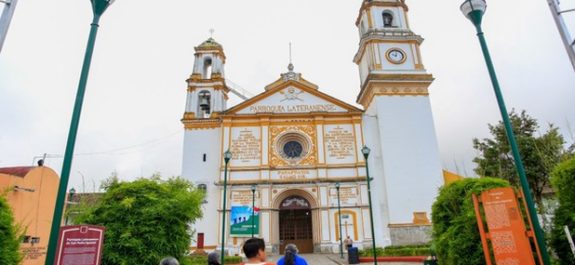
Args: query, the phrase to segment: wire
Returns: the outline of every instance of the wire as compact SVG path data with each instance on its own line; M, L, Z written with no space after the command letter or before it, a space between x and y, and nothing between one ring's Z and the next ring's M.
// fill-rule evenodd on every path
M160 143L182 132L179 130L176 132L174 132L168 135L147 141L138 144L122 147L101 151L78 153L74 154L74 156L84 156L99 155L114 154L123 155L131 152L120 152L133 149L155 144ZM62 154L47 154L46 157L49 158L62 158L65 156Z

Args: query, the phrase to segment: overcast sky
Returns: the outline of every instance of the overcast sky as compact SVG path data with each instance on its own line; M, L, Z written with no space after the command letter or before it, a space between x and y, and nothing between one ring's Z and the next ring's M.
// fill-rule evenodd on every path
M264 86L276 80L288 65L288 43L292 41L295 70L320 87L322 91L354 105L359 89L359 73L352 59L358 47L359 38L355 24L361 0L241 0L184 1L118 0L109 9L101 20L78 136L70 186L82 191L82 175L85 175L85 190L90 191L115 170L123 180L160 172L164 176L179 175L181 171L183 127L180 121L185 108L186 80L192 70L195 47L209 37L209 28L215 28L214 38L223 45L227 56L226 77L254 94L262 92ZM31 165L34 157L46 153L52 156L63 154L91 19L91 9L89 0L20 0L0 58L0 167ZM472 176L472 159L476 154L472 147L472 138L489 136L487 124L498 122L500 116L474 29L459 11L460 0L409 0L409 16L412 30L426 39L421 48L425 68L437 78L431 87L431 102L444 168ZM484 21L484 28L508 108L524 109L540 121L544 130L548 122L557 125L570 144L575 127L575 76L545 0L517 0L495 1L491 0ZM45 164L60 172L63 159L49 156ZM575 19L567 22L575 26Z

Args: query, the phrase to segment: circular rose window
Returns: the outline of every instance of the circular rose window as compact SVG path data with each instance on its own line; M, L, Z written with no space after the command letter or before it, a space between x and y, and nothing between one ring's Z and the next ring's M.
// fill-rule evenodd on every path
M281 157L287 160L292 161L297 161L302 159L307 156L311 148L310 140L305 135L295 132L290 132L284 134L277 138L275 145L275 149Z
M295 141L290 141L285 144L284 143L283 150L284 154L289 158L294 159L292 158L297 158L301 156L303 149L302 145L299 142Z

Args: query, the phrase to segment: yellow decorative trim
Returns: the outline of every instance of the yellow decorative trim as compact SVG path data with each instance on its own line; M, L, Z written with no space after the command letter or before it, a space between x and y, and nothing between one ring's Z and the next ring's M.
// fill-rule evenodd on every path
M391 228L398 228L415 227L428 226L432 226L432 224L422 224L404 223L400 223L398 224L389 224L388 227Z
M365 162L359 162L357 163L352 163L330 164L321 164L317 163L316 165L308 166L300 166L296 169L301 170L307 170L330 169L341 169L343 168L348 169L365 167ZM271 170L279 170L288 169L290 170L295 168L290 166L278 167L273 167L269 165L261 165L257 166L231 166L229 167L231 171L248 171Z
M353 240L355 241L359 239L358 235L357 222L357 214L355 211L347 210L341 210L341 214L350 214L352 217L354 223L353 224L354 236ZM335 223L336 239L339 239L339 218L337 210L334 214Z
M210 129L217 128L221 127L221 120L217 119L181 119L182 123L183 123L186 130L206 129Z
M235 106L229 109L224 113L228 114L234 114L272 95L281 90L290 86L293 86L312 95L323 99L350 112L361 112L363 111L356 107L326 94L319 92L317 88L311 87L294 80L285 81L281 80L284 82L279 84L275 85L270 89ZM306 113L298 113L294 115L303 115L301 114L309 115ZM285 114L279 114L273 113L274 116L281 115Z
M269 149L269 163L272 168L287 166L296 166L317 165L317 149L316 151L317 143L316 130L315 126L309 125L294 125L292 126L270 126L269 131L270 136ZM310 142L309 150L305 157L297 161L289 161L283 158L279 153L276 146L277 141L285 134L290 132L297 133L306 136Z
M341 177L337 178L317 178L290 180L289 179L283 180L279 179L279 180L264 179L244 180L228 180L226 185L231 186L262 185L276 184L280 185L281 184L317 184L318 181L325 182L334 183L338 182L343 183L350 183L361 182L366 181L366 177L349 177L347 178ZM223 186L223 181L218 181L215 185Z
M375 84L367 88L367 91L364 92L358 100L358 103L362 105L366 108L370 105L372 101L375 96L429 96L428 84L416 86L409 84Z
M372 14L371 10L367 10L366 13L367 13L368 21L368 25L370 29L375 27L374 23L373 22Z
M423 40L419 35L415 35L410 39L370 39L364 42L361 42L360 46L357 52L354 56L353 62L354 61L357 65L363 56L367 48L365 48L371 44L378 44L382 43L391 44L403 43L410 44L414 44L417 46L419 46Z
M427 225L431 224L431 223L427 215L427 212L413 212L413 224L420 225Z

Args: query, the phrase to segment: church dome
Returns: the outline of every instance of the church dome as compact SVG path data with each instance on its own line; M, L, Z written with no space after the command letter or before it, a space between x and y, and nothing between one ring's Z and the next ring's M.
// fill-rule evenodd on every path
M217 42L211 37L209 38L198 46L197 45L196 50L223 50L223 46Z

